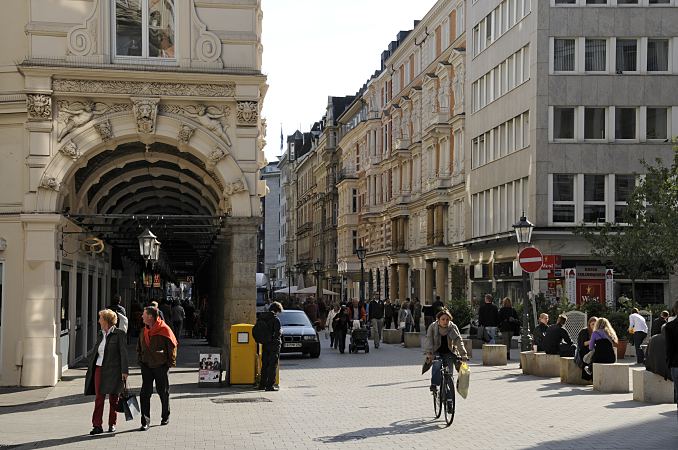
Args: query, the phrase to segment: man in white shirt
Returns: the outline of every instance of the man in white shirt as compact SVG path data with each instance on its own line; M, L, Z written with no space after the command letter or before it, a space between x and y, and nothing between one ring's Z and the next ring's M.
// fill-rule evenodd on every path
M629 318L629 329L633 328L633 342L635 347L637 360L637 364L644 364L645 356L641 346L648 333L648 327L644 317L640 315L637 308L633 308Z

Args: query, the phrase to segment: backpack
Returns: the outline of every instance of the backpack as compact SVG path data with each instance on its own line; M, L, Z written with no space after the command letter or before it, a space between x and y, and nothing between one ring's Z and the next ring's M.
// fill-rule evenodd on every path
M271 333L267 322L261 319L258 319L255 324L252 331L253 336L255 341L259 344L266 344L270 342L272 337L271 338Z

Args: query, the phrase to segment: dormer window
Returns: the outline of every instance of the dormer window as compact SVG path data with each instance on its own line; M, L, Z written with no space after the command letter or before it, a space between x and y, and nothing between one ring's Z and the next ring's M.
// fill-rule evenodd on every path
M114 48L116 57L159 58L171 59L175 58L175 0L115 0Z

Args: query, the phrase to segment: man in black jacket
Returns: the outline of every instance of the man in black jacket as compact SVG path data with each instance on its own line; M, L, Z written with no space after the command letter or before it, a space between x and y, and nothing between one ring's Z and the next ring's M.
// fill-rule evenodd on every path
M275 384L277 370L279 359L282 340L281 333L281 323L278 314L283 311L282 305L278 302L271 302L268 312L261 313L257 319L265 322L267 326L267 335L271 337L262 344L262 363L259 390L276 391L279 389L273 384Z
M662 326L666 324L668 319L669 315L668 311L662 311L659 316L659 317L655 319L652 323L651 328L651 332L650 336L657 335L661 333Z
M541 313L538 320L539 322L534 331L533 335L534 343L537 347L537 352L543 352L544 348L543 343L546 332L548 328L549 315L545 313Z
M543 343L543 348L546 353L549 354L564 356L574 356L574 345L567 331L563 327L567 320L566 316L559 315L556 324L549 326L544 336Z
M678 404L678 300L673 307L674 320L670 321L664 326L664 330L666 339L666 355L667 365L674 383L674 402Z
M382 338L384 323L384 303L380 299L376 298L369 303L368 316L368 320L370 321L372 328L372 334L375 349L379 348Z
M479 317L478 322L480 326L482 326L489 337L489 344L495 344L495 341L497 333L497 328L499 324L498 308L493 302L493 298L491 294L486 294L484 299L485 303L479 308Z

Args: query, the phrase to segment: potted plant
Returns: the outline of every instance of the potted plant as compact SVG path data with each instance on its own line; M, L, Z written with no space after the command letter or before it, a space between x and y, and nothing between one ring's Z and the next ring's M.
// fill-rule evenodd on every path
M628 327L628 316L625 312L619 311L608 313L608 318L619 340L617 347L617 359L624 359L629 338Z

